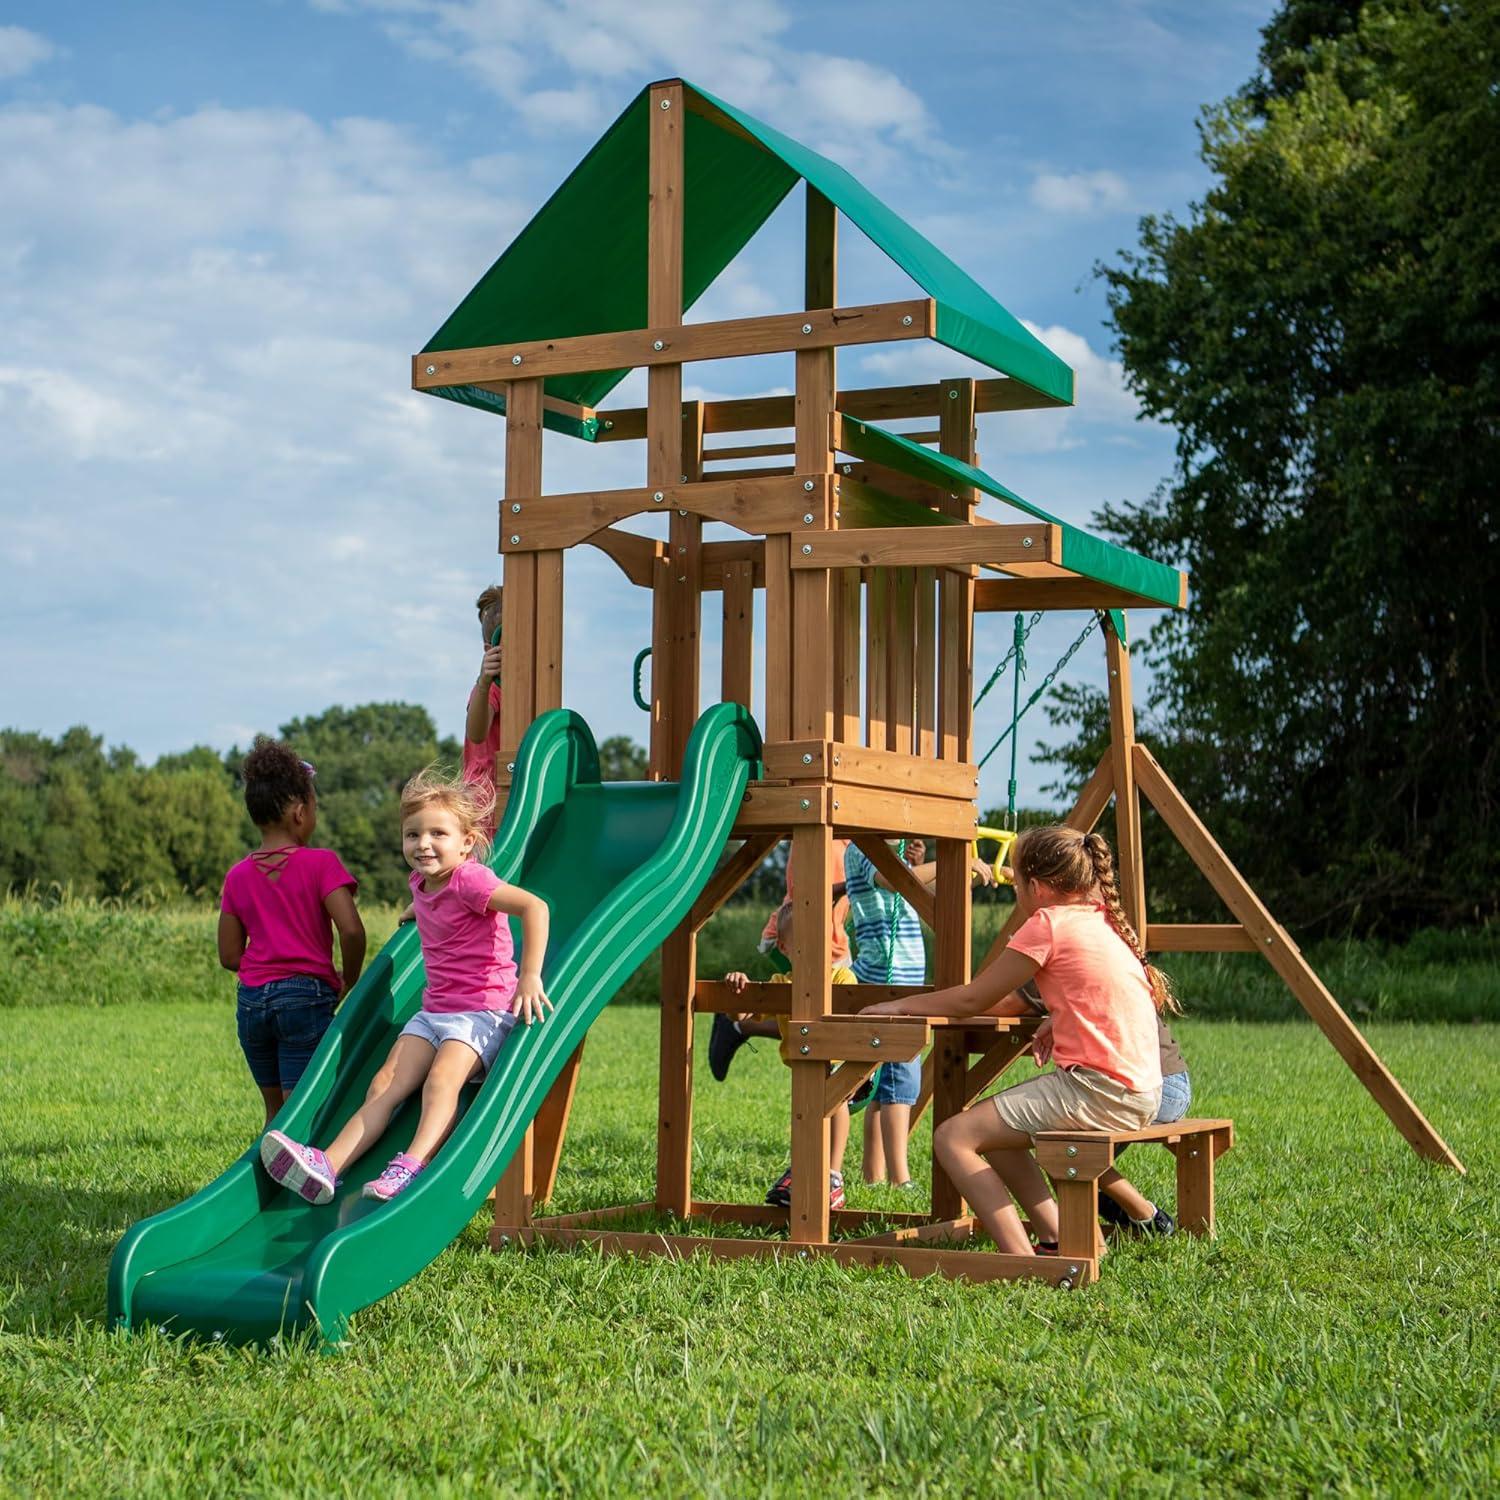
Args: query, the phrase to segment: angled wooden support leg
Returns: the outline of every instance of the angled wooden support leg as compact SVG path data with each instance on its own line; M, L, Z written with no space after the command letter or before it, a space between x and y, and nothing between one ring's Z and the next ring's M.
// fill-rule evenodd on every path
M527 1129L512 1159L496 1188L494 1199L494 1223L496 1233L522 1228L531 1225L535 1198L535 1125Z
M1421 1112L1307 962L1285 929L1278 924L1147 748L1137 742L1132 753L1137 785L1263 955L1417 1154L1464 1172L1463 1164Z

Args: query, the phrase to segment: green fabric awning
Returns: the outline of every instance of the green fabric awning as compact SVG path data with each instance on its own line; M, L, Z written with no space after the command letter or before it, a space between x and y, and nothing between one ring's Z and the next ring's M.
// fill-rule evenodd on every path
M811 183L912 277L937 304L937 340L1028 386L1056 405L1072 404L1073 372L952 261L839 166L725 102L685 84L724 120L688 108L684 128L684 311L696 302L801 179ZM424 352L622 331L646 326L649 91L643 89L426 344ZM629 372L614 370L552 377L545 384L547 395L593 407ZM504 412L503 396L467 385L439 388L431 393L483 409ZM546 426L592 440L594 426L548 410Z
M1034 518L1060 527L1062 535L1062 567L1070 572L1174 608L1180 604L1182 575L1170 566L1145 558L1074 527L1026 500L977 467L845 414L841 415L844 452L891 469L915 479L955 491L974 487L1015 507Z

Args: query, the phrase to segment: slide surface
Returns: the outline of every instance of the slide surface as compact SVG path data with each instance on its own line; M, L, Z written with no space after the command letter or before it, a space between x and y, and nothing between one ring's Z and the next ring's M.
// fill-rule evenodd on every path
M472 1094L451 1137L409 1189L387 1205L361 1198L361 1189L413 1135L420 1100L407 1101L382 1139L348 1173L332 1203L317 1208L278 1188L264 1173L255 1145L220 1177L188 1200L131 1227L115 1251L108 1278L111 1326L157 1325L237 1341L255 1341L314 1326L330 1344L342 1338L349 1315L400 1286L431 1262L470 1221L508 1164L549 1088L610 997L684 916L715 867L760 754L759 735L746 709L721 703L702 715L687 746L682 783L600 783L595 741L581 717L563 709L538 717L524 740L490 865L502 877L546 898L552 928L543 978L556 1009L543 1024L517 1027L491 1073ZM295 1138L325 1144L357 1105L404 1023L420 1006L424 975L416 929L406 925L383 947L344 1004L276 1123Z

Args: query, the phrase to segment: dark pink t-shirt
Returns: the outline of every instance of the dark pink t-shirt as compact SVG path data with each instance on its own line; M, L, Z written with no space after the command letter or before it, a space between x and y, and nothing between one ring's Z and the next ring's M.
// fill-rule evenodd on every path
M323 903L328 894L342 887L357 889L357 882L334 851L326 849L295 846L263 856L252 854L233 866L225 877L220 908L238 919L247 933L247 945L239 970L240 981L248 985L262 985L276 979L305 975L321 978L337 989L340 980L332 961L333 925Z
M464 780L482 785L489 793L494 791L495 762L500 748L500 724L501 694L497 683L491 682L488 689L488 701L492 716L489 732L483 742L464 740L462 754L462 775ZM489 819L486 831L493 834L493 819ZM470 703L479 689L477 683L470 693Z
M424 877L416 870L410 877L415 919L421 942L427 982L422 1009L436 1014L483 1010L510 1011L518 978L508 917L487 908L490 897L502 882L487 866L470 859L457 867L444 884L431 894L423 889Z

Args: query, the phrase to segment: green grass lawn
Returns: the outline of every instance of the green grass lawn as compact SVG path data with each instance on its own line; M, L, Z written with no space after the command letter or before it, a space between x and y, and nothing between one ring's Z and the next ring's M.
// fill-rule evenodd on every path
M589 1252L487 1252L482 1217L421 1277L357 1318L347 1353L236 1349L104 1332L105 1273L110 1251L127 1224L192 1192L245 1147L260 1107L237 1055L229 1003L164 999L155 1005L0 1008L0 1493L560 1493L978 1495L1008 1492L1494 1493L1500 1484L1496 1445L1500 1027L1372 1025L1370 1038L1469 1166L1467 1179L1417 1161L1310 1024L1183 1023L1201 1112L1235 1116L1240 1144L1221 1164L1219 1239L1127 1245L1107 1257L1100 1285L1068 1294L1029 1284L976 1286L812 1263L609 1261ZM655 1013L643 1007L612 1007L590 1039L556 1204L561 1211L649 1197L654 1156ZM696 1189L703 1197L757 1199L785 1160L786 1079L770 1045L740 1056L728 1085L697 1088ZM1170 1156L1139 1147L1126 1160L1146 1191L1170 1197ZM853 1206L910 1207L892 1191L852 1186Z

